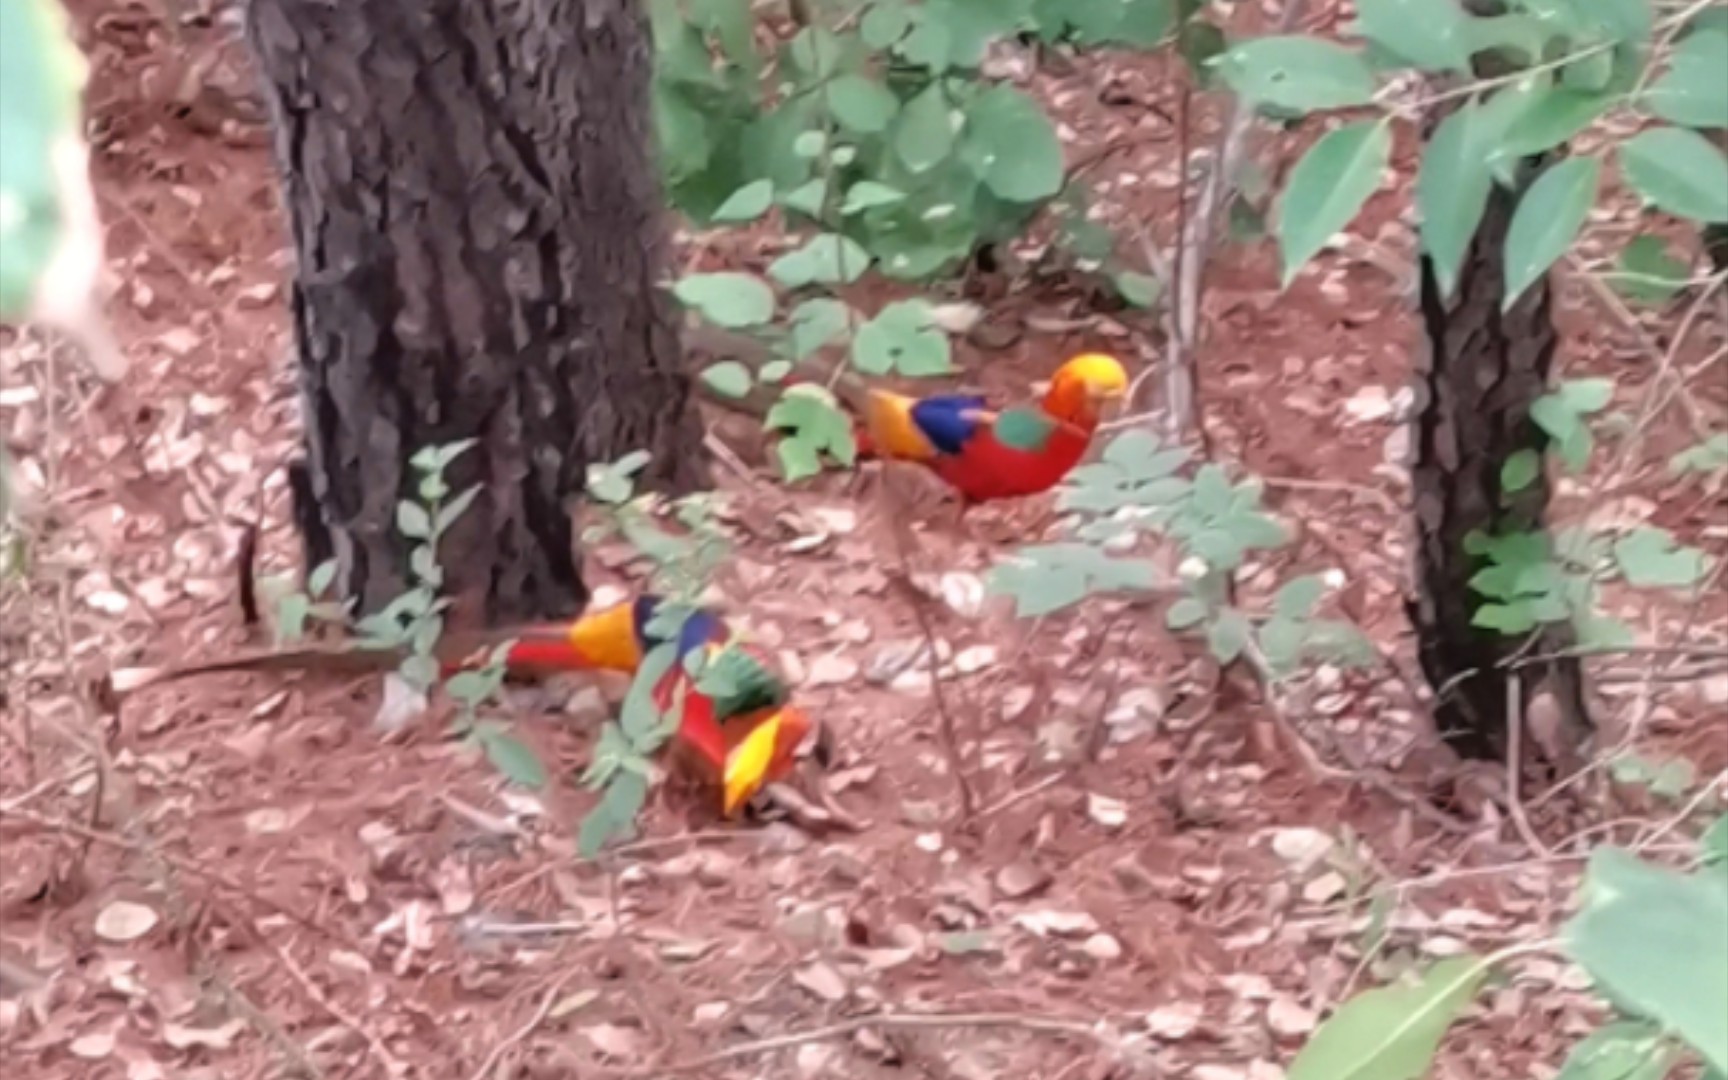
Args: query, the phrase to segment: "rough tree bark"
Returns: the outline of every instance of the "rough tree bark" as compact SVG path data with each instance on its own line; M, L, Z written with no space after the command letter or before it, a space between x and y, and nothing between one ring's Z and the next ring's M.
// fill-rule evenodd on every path
M1412 477L1416 531L1416 596L1409 607L1425 677L1437 693L1435 720L1440 734L1463 757L1500 759L1505 753L1509 721L1508 672L1501 665L1515 655L1545 655L1562 649L1570 640L1562 628L1547 631L1533 649L1524 639L1473 626L1473 614L1484 599L1468 583L1484 563L1466 551L1466 537L1477 530L1489 536L1541 528L1550 494L1544 477L1515 493L1503 492L1500 481L1503 462L1520 449L1541 452L1547 439L1529 415L1532 403L1545 392L1558 338L1552 315L1552 292L1546 277L1533 284L1510 310L1503 312L1505 235L1521 192L1495 186L1464 261L1453 297L1444 300L1430 260L1421 259L1420 298L1425 358L1418 366L1420 408L1416 417ZM1562 721L1575 732L1588 725L1578 661L1564 658L1519 669L1520 715L1540 687L1547 686L1560 708ZM1537 170L1528 163L1525 184Z
M484 491L444 542L441 560L460 609L497 621L569 615L586 602L568 509L589 465L641 448L653 453L650 480L680 490L702 482L699 432L669 304L660 291L663 204L652 156L648 103L650 55L638 3L628 0L250 0L246 30L266 85L298 262L292 305L302 380L306 459L294 482L309 567L335 556L344 593L373 611L404 589L408 549L395 527L396 505L416 489L410 459L420 447L471 438L478 442L450 471L453 489L481 483Z

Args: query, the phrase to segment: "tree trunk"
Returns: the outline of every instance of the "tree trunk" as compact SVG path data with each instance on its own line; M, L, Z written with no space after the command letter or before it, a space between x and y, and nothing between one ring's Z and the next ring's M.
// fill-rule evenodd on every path
M634 0L251 0L247 28L271 105L299 269L292 302L303 392L306 458L293 483L309 567L335 557L339 589L375 611L406 588L409 544L396 531L397 503L415 498L418 476L409 461L421 447L477 440L449 471L452 490L482 484L480 496L443 540L439 558L459 609L495 622L572 615L586 603L569 511L589 466L640 448L653 453L649 481L684 490L705 479L700 437L668 300L662 296L663 207L649 136L647 31Z
M1440 734L1464 757L1498 759L1505 754L1509 721L1509 672L1501 665L1516 654L1537 655L1555 652L1570 640L1563 626L1547 630L1533 649L1524 639L1472 625L1473 614L1484 599L1468 584L1484 563L1466 551L1466 537L1477 530L1489 536L1542 528L1549 495L1545 477L1512 494L1501 490L1501 466L1518 450L1543 451L1547 438L1529 416L1532 403L1545 392L1558 337L1552 316L1552 293L1546 277L1533 284L1504 314L1504 245L1513 210L1535 169L1530 167L1518 192L1494 186L1450 300L1443 298L1430 260L1421 259L1421 313L1427 356L1419 366L1420 409L1416 421L1412 477L1416 530L1416 597L1410 607L1424 674L1436 692L1435 719ZM1567 659L1524 667L1518 672L1521 716L1539 686L1548 685L1568 727L1575 731L1587 725L1578 661Z

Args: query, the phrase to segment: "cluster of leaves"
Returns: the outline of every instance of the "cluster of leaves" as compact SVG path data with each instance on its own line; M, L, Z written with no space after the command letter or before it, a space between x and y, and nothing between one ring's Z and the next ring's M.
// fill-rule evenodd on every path
M497 699L505 677L505 661L514 641L497 642L482 660L464 657L462 668L447 675L439 654L450 599L442 594L445 577L438 555L439 541L470 507L481 489L476 485L452 497L446 477L448 468L475 444L473 440L421 448L410 460L420 474L415 499L401 499L396 506L397 532L410 541L409 588L379 610L354 621L355 648L402 653L396 674L421 701L439 687L458 706L451 731L480 749L510 781L533 788L545 784L546 770L533 750L511 733L506 723L481 716L483 708ZM300 640L312 624L339 625L352 617L353 600L339 601L329 597L338 569L334 561L317 566L308 577L306 592L290 591L278 599L274 629L278 645Z
M768 266L766 278L739 272L690 274L674 287L680 300L718 326L757 335L778 357L757 370L732 360L708 368L703 377L719 393L741 398L755 386L780 387L797 362L830 345L845 344L852 368L865 375L935 376L951 371L951 347L940 309L920 299L897 300L869 316L832 294L873 269L894 279L920 281L953 269L983 244L1009 239L1061 194L1064 201L1064 233L1135 303L1149 306L1157 297L1154 280L1117 263L1110 234L1085 218L1083 191L1065 188L1064 159L1054 125L1032 97L978 73L989 43L1014 34L1084 46L1153 46L1173 35L1196 57L1218 39L1191 0L1106 0L1081 4L1043 0L858 0L811 4L812 23L764 52L746 0L656 0L650 5L657 55L653 100L667 182L676 208L701 224L746 225L777 209L800 240ZM849 426L826 391L800 383L789 387L767 422L784 435L778 450L788 480L813 475L828 460L850 465L855 451Z
M1277 549L1288 541L1283 529L1261 507L1262 486L1251 479L1233 483L1225 469L1214 462L1194 466L1187 448L1164 446L1149 432L1133 429L1110 439L1098 461L1076 468L1059 494L1059 507L1080 519L1072 541L1024 548L991 575L991 590L1014 597L1017 615L1033 617L1053 612L1100 593L1148 591L1161 587L1149 562L1121 554L1145 531L1168 537L1178 545L1183 594L1167 608L1166 623L1173 630L1202 635L1216 659L1228 664L1249 650L1274 677L1288 674L1304 661L1320 657L1365 664L1374 654L1351 624L1314 616L1325 587L1319 576L1302 576L1283 583L1267 613L1251 613L1231 604L1229 581L1253 552Z
M725 696L733 684L732 652L724 647L713 656L700 649L689 651L682 660L689 679L676 681L677 691L667 699L662 690L679 659L677 643L686 620L695 613L698 598L727 556L729 547L714 518L714 496L701 492L674 500L669 508L682 531L674 534L659 523L660 497L635 492L635 478L651 458L639 450L613 463L590 467L586 491L602 518L584 533L585 544L593 545L616 536L652 563L651 582L663 600L644 631L658 644L648 650L633 678L617 718L604 722L583 784L601 793L600 800L583 821L578 834L578 852L586 858L598 854L607 843L632 835L655 776L653 758L678 731L688 691Z
M1421 243L1444 293L1450 294L1493 185L1519 190L1527 162L1555 154L1585 127L1617 109L1662 120L1616 146L1620 176L1648 206L1694 222L1728 222L1728 158L1697 129L1728 127L1728 20L1719 6L1702 0L1658 19L1649 0L1510 0L1508 14L1488 17L1469 15L1456 0L1360 0L1356 28L1366 48L1298 35L1255 38L1230 47L1217 61L1218 74L1248 103L1280 118L1332 110L1382 107L1383 116L1342 123L1315 143L1290 172L1275 229L1282 251L1285 283L1354 217L1384 178L1392 144L1391 122L1399 115L1421 118L1422 107L1457 102L1424 146L1415 192ZM1560 155L1525 187L1509 228L1505 256L1507 308L1572 246L1598 196L1602 157ZM1389 101L1377 75L1409 69L1470 79L1480 69L1504 71L1407 108ZM1654 236L1626 251L1624 275L1636 288L1684 279ZM1673 50L1650 49L1652 40L1678 39Z
M1561 1071L1561 1080L1659 1080L1688 1057L1703 1061L1709 1080L1728 1076L1728 897L1728 816L1710 826L1699 841L1697 866L1688 873L1654 864L1625 849L1604 846L1592 853L1582 886L1580 909L1566 925L1560 942L1568 956L1585 970L1615 1011L1615 1018L1575 1044ZM1502 961L1529 948L1515 946L1491 957L1457 956L1433 964L1415 980L1359 993L1346 1002L1316 1031L1289 1068L1290 1080L1327 1080L1347 1076L1415 1077L1427 1074L1446 1033Z

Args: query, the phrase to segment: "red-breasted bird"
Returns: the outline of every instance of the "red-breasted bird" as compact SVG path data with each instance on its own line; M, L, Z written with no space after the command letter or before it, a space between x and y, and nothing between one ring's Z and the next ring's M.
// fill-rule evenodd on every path
M656 705L665 710L681 697L683 709L672 749L679 762L720 791L722 813L732 817L766 786L783 778L792 768L798 748L813 728L808 715L788 702L787 684L765 651L737 640L721 616L707 609L695 609L683 620L676 645L676 659L653 690ZM648 630L664 601L645 595L564 623L551 623L475 631L449 631L440 639L437 651L447 673L482 663L490 650L505 641L514 641L503 660L508 675L520 677L600 670L634 674L650 651L662 642ZM285 649L243 652L223 659L157 667L123 669L112 672L106 683L113 696L192 676L225 672L283 670L377 671L396 666L403 652L338 642ZM684 660L695 649L707 650L709 664L722 666L718 677L695 680Z
M1056 372L1042 401L994 411L981 395L945 394L916 398L875 388L843 396L860 413L859 456L895 459L921 464L939 477L960 496L962 511L979 502L1027 496L1050 490L1082 460L1088 449L1106 403L1122 398L1128 387L1127 373L1116 359L1100 353L1084 353L1069 360Z

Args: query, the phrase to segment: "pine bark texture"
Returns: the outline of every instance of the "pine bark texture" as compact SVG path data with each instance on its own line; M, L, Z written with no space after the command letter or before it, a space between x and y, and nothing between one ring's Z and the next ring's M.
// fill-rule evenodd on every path
M625 0L250 0L246 28L270 101L298 265L292 305L303 390L306 459L293 484L310 566L337 557L341 590L375 611L405 588L409 545L396 532L396 504L414 496L418 475L408 461L421 446L478 440L449 472L454 491L479 483L483 491L440 548L448 590L491 622L572 615L586 602L569 510L590 465L642 448L654 454L649 480L675 490L702 483L701 438L669 302L662 294L663 202L652 154L648 99L651 58L639 4Z
M1552 315L1553 294L1546 276L1533 285L1504 313L1504 242L1521 192L1494 186L1460 271L1455 294L1444 299L1429 259L1421 259L1420 298L1422 329L1412 477L1416 532L1416 596L1409 606L1424 675L1436 692L1435 719L1440 736L1464 757L1502 759L1513 710L1509 679L1517 678L1517 709L1520 717L1539 687L1552 691L1564 726L1574 733L1587 725L1578 661L1565 659L1524 666L1513 675L1504 665L1515 657L1554 653L1570 641L1561 630L1546 632L1533 648L1525 639L1473 626L1473 615L1484 599L1469 583L1485 562L1467 552L1465 539L1474 531L1490 536L1542 528L1550 494L1544 477L1513 494L1501 490L1502 465L1520 449L1542 453L1547 438L1529 416L1532 403L1545 392L1559 338Z

